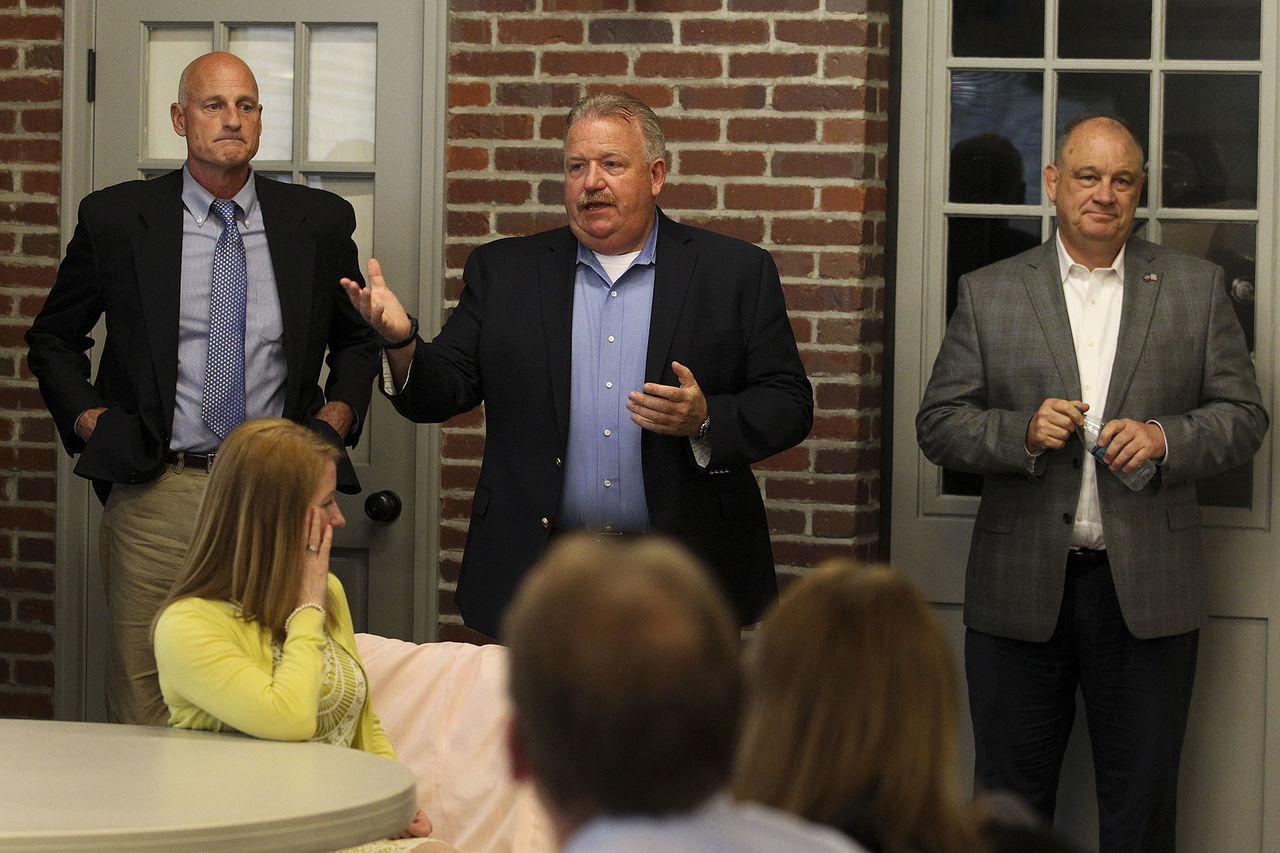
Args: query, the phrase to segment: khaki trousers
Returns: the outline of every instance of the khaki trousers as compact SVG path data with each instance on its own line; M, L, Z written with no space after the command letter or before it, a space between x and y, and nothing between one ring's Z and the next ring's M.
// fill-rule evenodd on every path
M108 610L105 656L105 688L107 717L112 722L166 726L169 714L160 692L151 636L152 621L183 565L208 477L205 471L169 467L157 480L141 485L114 484L104 510L100 532L100 558Z

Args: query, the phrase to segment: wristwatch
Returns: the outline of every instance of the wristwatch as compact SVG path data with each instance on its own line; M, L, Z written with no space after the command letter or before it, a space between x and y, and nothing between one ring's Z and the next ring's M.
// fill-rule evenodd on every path
M709 433L711 422L709 415L701 424L696 435L696 439L700 441L705 440Z

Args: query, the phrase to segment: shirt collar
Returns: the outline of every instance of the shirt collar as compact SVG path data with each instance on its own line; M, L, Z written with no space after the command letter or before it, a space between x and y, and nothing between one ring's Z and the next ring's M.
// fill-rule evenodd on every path
M185 164L182 166L183 184L181 198L185 208L195 220L198 226L203 226L210 213L210 206L216 197L196 181ZM253 221L257 214L256 182L253 170L250 167L249 176L244 185L232 198L243 213L243 222L247 225Z
M1060 274L1060 281L1066 282L1073 266L1079 267L1085 271L1085 276L1087 280L1090 270L1072 259L1065 247L1060 236L1060 232L1055 230L1055 242L1059 264ZM1124 280L1124 263L1127 244L1123 244L1109 267L1100 267L1099 270L1113 269L1122 284Z
M649 265L656 263L656 240L658 229L659 217L655 216L654 223L639 254L630 266ZM576 259L578 264L585 264L602 273L603 271L599 269L599 263L594 252L587 247L579 240Z

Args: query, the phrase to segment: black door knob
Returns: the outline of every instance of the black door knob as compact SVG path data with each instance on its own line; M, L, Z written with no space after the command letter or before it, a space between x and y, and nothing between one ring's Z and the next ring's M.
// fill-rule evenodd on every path
M365 500L364 509L368 518L376 522L389 523L397 519L402 511L402 501L394 491L384 490L370 494Z

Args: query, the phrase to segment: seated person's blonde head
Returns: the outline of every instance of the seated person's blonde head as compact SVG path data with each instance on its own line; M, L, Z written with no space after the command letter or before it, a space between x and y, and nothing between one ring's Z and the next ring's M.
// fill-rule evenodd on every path
M341 451L303 426L285 419L258 419L245 422L231 432L219 449L197 517L187 560L165 604L189 596L234 601L240 606L243 617L282 634L287 616L295 604L301 582L300 569L308 511L326 465L337 460Z
M981 850L976 821L962 802L954 765L960 697L950 651L939 620L908 579L886 566L863 566L851 560L831 561L790 585L763 622L747 658L748 701L733 783L736 797L761 802L840 829L880 853Z

